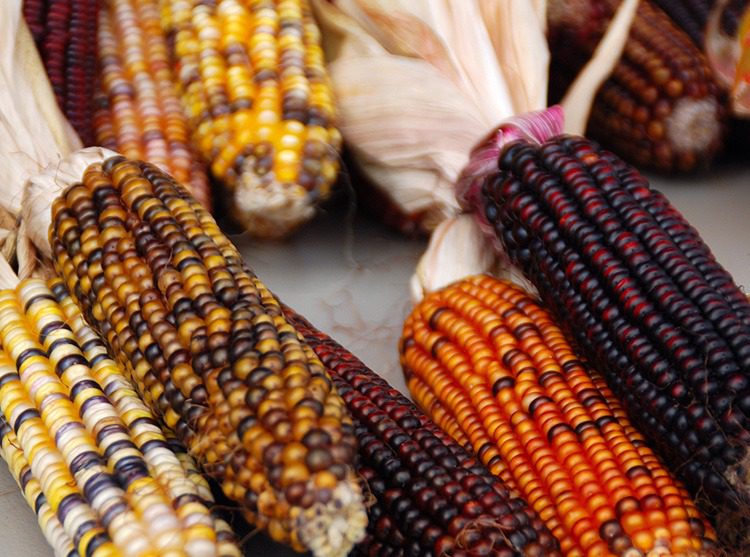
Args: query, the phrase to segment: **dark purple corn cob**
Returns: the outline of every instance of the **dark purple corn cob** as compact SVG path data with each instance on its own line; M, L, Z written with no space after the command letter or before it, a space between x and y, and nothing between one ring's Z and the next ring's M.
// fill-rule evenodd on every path
M689 35L696 45L703 49L704 44L706 28L711 10L719 3L715 0L651 0L658 6L682 29ZM728 36L732 36L736 34L740 18L748 4L748 0L729 0L721 10L719 22L721 30Z
M750 421L750 303L699 236L674 207L634 169L586 138L560 136L541 145L519 140L506 146L499 159L499 172L484 181L478 208L495 230L512 261L522 269L566 333L596 368L600 370L636 425L717 522L719 531L730 544L747 535L735 520L748 516Z
M93 145L93 119L92 101L95 89L96 73L96 23L99 0L25 0L23 6L24 17L32 33L49 78L60 108L76 130L85 145Z
M526 556L561 556L557 542L528 504L506 488L501 480L490 474L477 460L434 424L412 403L350 353L286 306L285 315L326 366L353 419L359 446L358 474L365 480L372 496L367 537L355 550L357 554L374 557L439 556L467 557L483 555L499 557Z

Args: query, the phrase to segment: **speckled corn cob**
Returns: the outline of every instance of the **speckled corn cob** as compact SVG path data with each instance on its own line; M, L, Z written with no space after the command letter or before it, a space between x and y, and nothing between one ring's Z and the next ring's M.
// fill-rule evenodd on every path
M96 79L96 22L99 0L24 0L23 5L24 17L28 24L39 50L59 105L78 133L85 146L93 144L94 139L91 108Z
M283 312L329 369L332 379L353 417L356 435L360 445L358 471L374 500L369 509L368 537L357 547L357 553L373 557L421 555L450 555L454 557L523 555L551 557L561 555L556 541L527 504L492 475L471 455L437 427L407 399L345 349L286 306Z
M210 210L211 204L210 188L203 163L198 160L191 144L187 118L181 103L170 62L167 39L160 25L158 0L104 0L99 15L98 38L98 57L100 72L100 85L96 101L95 123L97 144L119 152L129 158L146 160L160 166L189 188L192 194Z
M317 202L327 197L337 174L340 134L335 127L332 95L324 65L319 33L306 0L218 0L211 2L192 0L162 0L162 22L170 37L183 103L189 115L195 145L210 164L211 171L230 191L232 214L255 236L284 237L312 216Z
M8 456L22 467L21 457L28 463L29 473L38 483L43 499L36 497L36 507L45 501L61 525L54 546L57 551L68 539L80 556L195 556L214 555L239 556L239 550L220 552L213 519L176 456L171 452L158 426L107 353L103 344L86 325L58 279L49 287L40 278L22 281L15 290L0 290L0 409L11 430L4 435L8 443L15 436L14 448L22 453Z
M565 330L589 360L600 370L636 425L665 460L713 515L728 539L745 536L745 530L735 519L746 519L749 501L750 389L750 303L699 236L674 207L634 169L586 138L558 137L541 146L520 141L506 147L499 160L499 173L485 182L481 204L478 208L494 227L512 261L522 269Z
M488 276L471 277L426 296L407 319L399 349L408 385L417 402L450 432L457 430L459 439L467 439L487 467L525 497L560 542L564 554L581 556L706 555L716 546L714 532L690 500L685 489L669 475L624 416L610 390L576 356L548 314L520 289Z
M71 185L54 203L50 238L59 271L85 314L129 372L144 399L194 455L205 470L220 482L226 495L240 503L251 522L267 529L273 538L321 556L343 555L364 535L366 515L352 467L357 445L344 405L320 361L286 321L275 298L244 265L239 254L206 211L178 183L152 165L114 157L88 168L80 184Z
M599 140L607 147L639 167L649 167L663 172L688 171L709 164L722 145L725 115L718 86L703 54L669 18L648 0L643 0L639 5L622 57L597 94L589 119L587 135ZM590 0L552 0L549 5L549 36L551 56L550 75L553 96L562 94L578 72L589 59L613 15L617 2L613 0L594 2Z

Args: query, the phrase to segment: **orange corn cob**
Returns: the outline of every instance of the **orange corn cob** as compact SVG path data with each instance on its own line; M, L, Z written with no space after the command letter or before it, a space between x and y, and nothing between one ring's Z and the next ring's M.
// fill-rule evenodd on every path
M421 407L460 442L468 442L491 471L519 490L559 540L566 555L706 555L716 547L714 531L693 504L683 486L669 474L630 423L603 379L578 359L549 314L518 288L487 276L474 276L427 296L408 317L400 345L401 359L410 391Z

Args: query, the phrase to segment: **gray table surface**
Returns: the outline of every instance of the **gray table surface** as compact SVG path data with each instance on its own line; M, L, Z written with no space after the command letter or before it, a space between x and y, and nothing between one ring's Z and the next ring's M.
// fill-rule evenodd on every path
M367 218L348 219L340 203L285 243L268 243L253 241L243 236L233 237L251 267L282 300L347 347L399 389L405 392L396 350L402 323L410 307L407 284L415 264L425 245L424 240L404 239ZM699 230L721 263L732 273L739 284L750 288L750 170L747 165L722 166L706 175L687 179L652 178L652 184L665 193ZM18 488L4 465L0 463L0 537L3 541L0 553L3 557L46 557L52 554ZM247 555L278 557L296 554L270 542L261 535L255 535L246 543Z

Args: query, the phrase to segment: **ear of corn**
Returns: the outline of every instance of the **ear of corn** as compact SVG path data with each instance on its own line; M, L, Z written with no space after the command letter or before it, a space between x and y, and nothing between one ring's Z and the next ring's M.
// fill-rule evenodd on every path
M100 84L96 97L95 126L97 144L116 151L129 158L146 160L162 167L188 188L195 197L209 209L211 201L208 179L203 165L196 157L191 144L187 118L178 95L175 76L170 66L170 57L166 37L161 27L158 0L104 0L100 11L97 37Z
M475 458L444 433L407 399L345 349L286 306L284 313L330 371L331 377L352 415L359 446L358 472L373 499L369 509L368 536L357 548L359 554L375 557L417 555L490 556L519 555L552 557L560 554L556 541L527 504L484 468Z
M211 498L202 496L171 449L151 413L143 405L100 340L86 324L59 279L48 285L38 278L21 281L15 290L0 290L0 404L3 453L40 520L43 530L58 554L102 556L129 555L240 556L239 549L226 534L227 525L211 515L205 503Z
M709 164L720 148L724 132L725 112L719 98L720 92L705 58L699 49L662 11L647 0L643 0L639 5L622 57L597 94L589 119L588 134L634 164L663 171L688 171ZM616 5L614 1L594 2L587 0L553 0L549 5L550 74L551 88L559 93L564 91L592 54L613 15Z
M507 145L499 160L500 173L485 181L480 210L494 228L513 262L520 266L565 330L585 355L602 373L633 421L654 447L731 536L744 536L735 515L745 516L749 498L748 446L750 442L750 303L691 226L636 170L584 138L560 137L539 146L524 141Z
M23 13L35 40L59 105L85 145L93 145L94 139L91 112L91 107L96 80L96 23L99 0L23 0Z
M519 288L486 276L475 276L428 295L407 318L400 347L407 384L418 403L441 422L455 425L489 469L521 492L559 540L565 555L707 555L715 546L715 534L690 500L685 489L671 477L627 420L610 391L595 373L577 358L550 316Z
M220 482L226 495L241 504L250 521L267 529L273 538L321 556L344 555L364 534L366 515L352 467L357 444L344 405L320 361L286 321L275 298L244 265L239 254L206 211L178 183L152 165L114 157L88 168L79 184L68 187L54 204L50 237L59 270L84 313L128 371L143 397L204 468ZM316 458L324 452L328 456L324 462Z
M213 2L162 0L162 20L171 42L174 64L184 105L189 116L195 144L217 178L228 188L233 215L255 235L273 237L285 236L312 216L317 202L328 197L337 173L340 136L335 126L332 96L324 64L319 34L307 0L256 1L220 0Z

